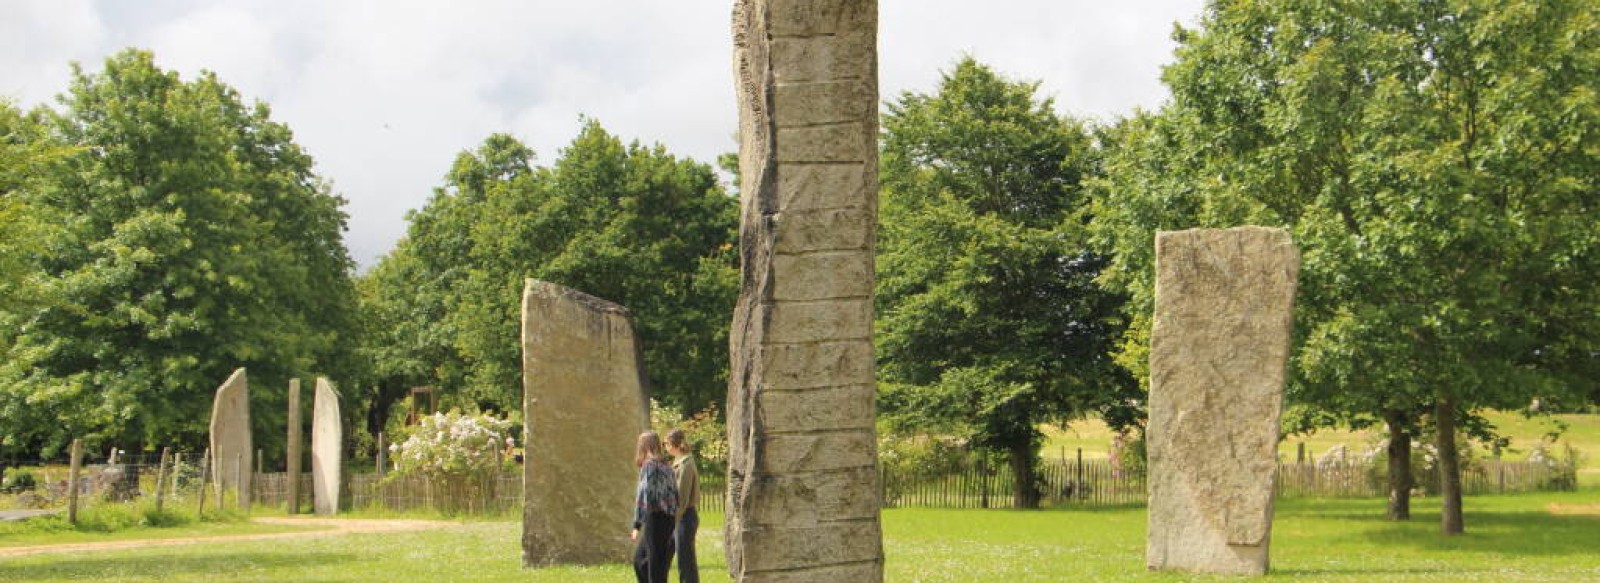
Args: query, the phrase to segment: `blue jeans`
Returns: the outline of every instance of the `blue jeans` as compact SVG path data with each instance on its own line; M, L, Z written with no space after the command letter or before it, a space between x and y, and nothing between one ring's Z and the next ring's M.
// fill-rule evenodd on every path
M679 577L679 583L698 583L698 570L695 546L695 539L699 523L697 509L690 506L676 524L674 534L675 552L677 557Z

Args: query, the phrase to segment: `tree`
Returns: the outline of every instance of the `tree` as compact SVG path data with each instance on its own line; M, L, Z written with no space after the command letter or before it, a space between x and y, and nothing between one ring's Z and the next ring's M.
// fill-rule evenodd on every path
M1474 413L1484 408L1520 408L1536 396L1558 401L1569 398L1583 375L1593 375L1600 293L1593 279L1600 261L1600 238L1596 238L1600 103L1592 83L1600 69L1600 18L1592 1L1455 1L1295 2L1217 2L1210 4L1197 30L1178 30L1178 59L1163 75L1174 96L1161 112L1128 120L1119 128L1097 208L1098 240L1117 253L1110 279L1129 291L1135 314L1149 311L1154 230L1253 223L1286 226L1303 252L1289 397L1301 405L1303 427L1336 422L1385 423L1390 432L1391 518L1408 517L1409 444L1424 422L1434 425L1443 472L1444 533L1462 532L1456 436L1461 429L1488 438L1493 429ZM1139 319L1123 350L1124 362L1141 358L1149 323Z
M13 343L0 371L0 425L6 428L6 447L50 454L77 436L132 449L170 443L194 447L204 440L212 392L234 367L250 368L260 427L282 420L283 387L290 376L338 370L349 362L345 349L354 297L347 271L352 267L341 240L345 219L339 198L311 171L313 163L264 104L245 106L237 92L208 72L189 82L159 68L149 52L130 50L109 58L97 75L74 67L72 84L52 125L61 142L79 148L26 203L61 218L61 230L48 240L39 267L58 303L10 316L0 331ZM262 431L256 443L282 444L281 431Z
M1120 297L1102 292L1094 280L1108 258L1086 249L1083 181L1095 168L1094 149L1082 125L1053 113L1051 100L1035 100L1037 83L1009 81L968 57L943 77L936 95L903 94L884 116L881 213L877 245L877 341L882 406L889 420L900 427L958 432L976 447L1008 455L1017 486L1014 494L1018 507L1036 507L1039 497L1035 468L1042 436L1037 425L1106 411L1123 402L1133 385L1109 358L1111 341L1121 335Z
M57 222L42 214L45 210L28 203L47 184L52 165L71 152L51 135L47 124L36 116L26 115L8 102L0 99L0 313L14 313L42 305L44 289L36 264L45 251L42 242L49 238L51 227ZM6 345L0 344L0 351L6 350Z
M536 278L571 287L625 305L634 313L653 393L664 401L692 413L719 399L725 386L727 326L738 287L732 252L737 202L725 193L708 166L669 155L661 146L625 145L591 119L552 167L534 167L532 151L510 136L493 134L478 149L460 154L445 181L426 207L412 214L408 239L373 272L374 297L408 323L391 326L394 331L408 331L388 362L398 364L419 359L435 363L424 376L443 387L456 405L501 410L521 409L520 298L525 278ZM408 376L421 367L408 366Z

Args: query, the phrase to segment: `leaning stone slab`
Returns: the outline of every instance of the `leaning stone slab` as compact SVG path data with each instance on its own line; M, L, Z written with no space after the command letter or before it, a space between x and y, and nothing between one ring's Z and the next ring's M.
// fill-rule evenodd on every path
M1194 230L1158 233L1156 240L1156 301L1150 353L1149 424L1147 430L1149 465L1149 497L1147 565L1150 569L1223 574L1262 575L1267 571L1280 417L1299 260L1288 234L1279 228L1243 227L1224 230Z
M636 338L630 312L622 306L561 286L531 279L526 282L522 305L525 442L523 557L525 566L628 562L633 548L627 533L632 520L637 469L633 464L637 436L649 426L647 384L640 346Z
M216 392L210 424L210 450L212 454L213 481L224 492L233 492L241 506L248 507L252 475L249 469L253 453L247 376L246 369L241 367L235 370Z
M338 396L328 379L319 376L316 385L313 409L313 424L311 441L314 513L320 515L332 515L337 513L342 469L342 428Z
M732 368L727 405L730 459L725 541L730 572L737 581L881 581L883 566L874 426L875 382L872 339L873 244L877 202L877 0L739 0L733 16L741 123L740 165L742 202L741 249L743 285L731 332Z

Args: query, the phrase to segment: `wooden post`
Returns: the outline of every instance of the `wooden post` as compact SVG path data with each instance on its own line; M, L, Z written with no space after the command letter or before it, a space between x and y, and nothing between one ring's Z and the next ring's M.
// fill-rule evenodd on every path
M1306 457L1306 449L1304 441L1298 443L1296 463L1299 464L1304 464Z
M203 519L203 511L205 504L207 485L207 479L211 470L211 453L208 447L203 453L201 462L197 512L197 519Z
M299 379L290 379L288 402L288 432L286 477L287 483L287 514L298 514L300 498L299 494L301 461L302 456L300 439L301 426L299 397L300 389Z
M375 458L376 466L376 472L379 478L386 477L387 455L387 447L385 434L382 431L377 434L377 450Z
M70 454L69 476L68 480L69 488L69 498L68 518L70 524L76 524L79 498L79 475L82 457L82 444L81 439L74 439L71 445Z
M163 486L168 473L168 468L170 451L170 447L164 447L160 459L156 481L154 488L156 497L155 502L156 511L161 512L164 506L165 492Z
M172 471L173 475L169 487L168 495L176 499L178 486L177 474L183 463L183 455L181 452L173 454Z
M1077 482L1074 489L1074 492L1079 500L1084 500L1084 493L1083 495L1084 484L1083 449L1080 446L1077 450Z

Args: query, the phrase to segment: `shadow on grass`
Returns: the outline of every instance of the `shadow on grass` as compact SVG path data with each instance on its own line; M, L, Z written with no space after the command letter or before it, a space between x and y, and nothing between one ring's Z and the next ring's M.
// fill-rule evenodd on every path
M166 579L208 575L220 579L248 571L290 572L315 566L324 566L356 561L359 557L345 553L281 553L259 552L196 555L192 552L175 551L131 557L103 558L87 558L73 554L48 554L14 558L0 563L0 581L51 580Z

